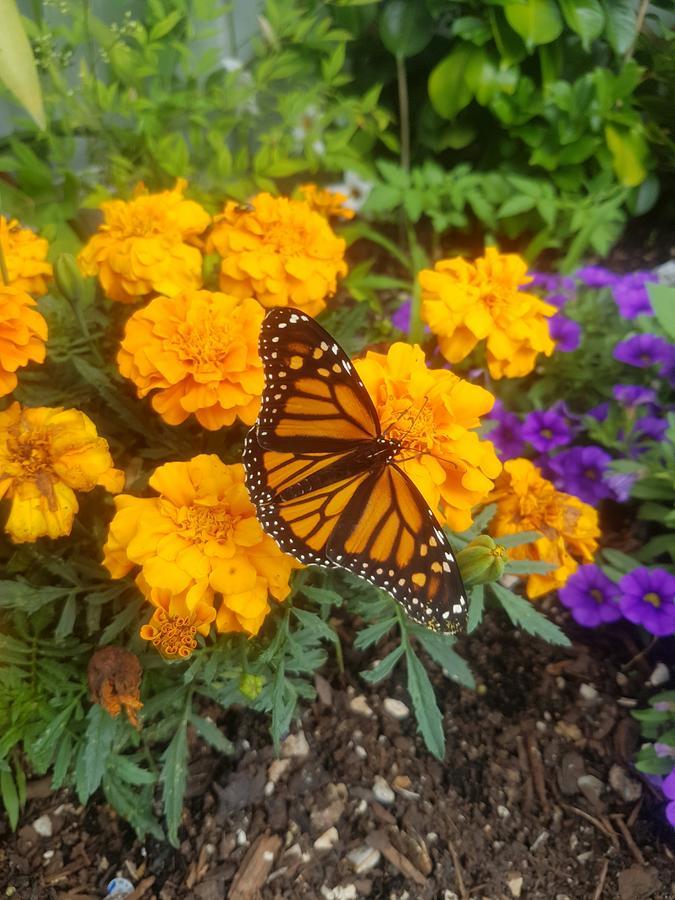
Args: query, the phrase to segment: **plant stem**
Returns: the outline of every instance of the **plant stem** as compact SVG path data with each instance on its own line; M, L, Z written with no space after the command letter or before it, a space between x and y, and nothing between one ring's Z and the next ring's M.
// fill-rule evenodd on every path
M624 56L624 62L628 61L632 58L637 41L639 36L650 4L650 0L641 0L636 16L634 36L632 41Z
M399 108L401 151L400 159L402 168L407 172L410 167L410 136L409 103L407 77L405 61L402 55L396 55L396 65L398 88Z
M414 228L411 222L406 219L406 228L411 264L411 304L409 334L410 343L417 343L422 340L423 330L421 315L421 290L417 276L418 272L424 267L426 261L422 249L417 240Z

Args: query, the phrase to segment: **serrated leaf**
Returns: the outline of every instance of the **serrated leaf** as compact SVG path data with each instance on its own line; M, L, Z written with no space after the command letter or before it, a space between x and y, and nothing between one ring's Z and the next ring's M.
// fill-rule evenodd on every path
M503 571L507 574L521 575L534 574L546 574L556 569L557 565L541 561L531 560L510 560Z
M64 785L73 755L73 743L71 735L67 733L61 737L56 755L52 776L52 790L56 791Z
M514 534L504 535L495 538L495 541L505 548L510 548L524 544L534 542L542 537L541 533L534 531L527 531Z
M536 610L531 602L515 594L498 583L488 585L499 601L514 625L523 629L528 633L540 637L550 643L562 646L570 646L571 643L564 633L552 622Z
M90 708L87 718L88 722L78 759L76 769L76 789L80 802L85 803L98 788L105 772L112 744L113 735L115 730L115 722L107 712L99 704L95 704Z
M60 640L72 634L77 608L77 597L72 593L68 598L65 603L54 633L55 639Z
M187 781L188 757L186 718L180 721L176 731L163 756L163 765L160 779L163 785L163 801L169 842L175 847L179 846L178 830L181 823L184 795Z
M16 784L12 772L8 770L3 770L0 774L0 792L5 810L7 814L12 832L16 829L19 817L19 799Z
M397 623L398 619L394 616L384 620L370 625L358 632L354 641L354 648L362 650L367 648L381 639Z
M477 585L472 588L469 597L469 608L467 620L467 633L471 633L481 624L483 616L485 600L484 585Z
M118 613L104 630L99 639L99 646L103 646L111 642L127 627L138 617L143 602L140 598L130 602Z
M451 636L433 632L421 626L415 626L412 631L427 653L441 668L447 677L471 689L475 689L475 681L468 665L453 649L455 639Z
M437 703L432 685L424 667L410 646L407 646L405 651L408 677L407 685L420 732L429 751L440 760L445 756L445 740L442 716Z
M361 677L370 684L376 684L388 677L391 673L404 652L404 646L401 644L377 663L374 668L360 672Z
M159 841L164 842L166 838L161 827L151 812L152 806L152 796L149 787L142 788L139 797L139 788L130 786L124 782L113 777L109 772L105 774L102 785L107 801L117 812L121 816L132 825L141 840L149 833Z
M141 767L126 756L114 754L109 758L109 770L111 770L121 777L126 783L137 786L154 784L156 781L156 777L154 773Z
M200 736L221 753L230 754L234 753L234 746L225 736L213 721L193 713L190 717L190 722Z
M335 631L319 616L315 613L299 608L293 608L292 612L305 629L311 633L318 639L323 639L335 643L339 640Z
M636 568L639 564L635 559L617 550L610 548L603 548L602 553L603 558L615 569L625 574Z

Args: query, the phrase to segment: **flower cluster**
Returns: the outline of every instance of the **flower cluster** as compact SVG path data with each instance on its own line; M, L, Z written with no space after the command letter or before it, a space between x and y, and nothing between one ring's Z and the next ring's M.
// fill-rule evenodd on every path
M202 281L202 258L199 237L210 224L210 215L197 203L182 196L187 183L180 178L173 189L152 194L142 184L138 186L132 201L113 200L102 204L103 223L78 256L78 263L83 274L97 276L106 298L130 304L156 294L173 296L183 290L200 288Z
M406 460L400 464L444 523L459 532L471 526L471 509L485 500L501 467L491 442L481 440L475 430L480 424L480 417L488 413L495 399L489 392L458 377L445 369L435 370L427 368L422 349L403 343L394 343L385 355L369 351L364 358L356 361L356 368L375 405L383 429L390 437L402 439Z
M93 423L85 414L75 409L49 408L22 408L17 402L0 414L0 497L11 502L5 529L14 542L31 542L42 536L57 537L70 533L74 516L79 507L75 491L89 491L99 484L112 492L120 491L124 483L124 473L114 468L107 442L99 436Z
M207 242L207 249L218 253L222 258L220 269L220 287L223 292L242 298L254 296L263 306L293 306L315 316L325 308L325 302L336 290L337 278L346 274L347 266L344 260L345 241L337 237L324 217L307 203L261 193L252 199L249 206L243 207L233 202L227 203L222 214L215 217L214 225Z
M7 279L7 285L19 292L25 292L38 297L47 292L47 281L52 275L52 265L47 261L48 245L46 240L39 237L29 229L22 228L16 220L0 216L0 247L6 271L0 277L0 283Z
M213 430L233 423L237 417L250 426L256 419L264 381L261 361L258 354L258 338L264 312L259 303L251 298L243 299L207 291L188 290L171 297L158 297L132 315L128 321L118 356L119 371L136 385L139 398L154 392L152 406L168 424L179 425L192 414L203 427Z
M298 189L299 198L309 205L311 209L319 213L327 219L334 218L340 218L344 220L349 220L355 217L355 211L346 205L349 199L346 194L326 188L321 188L314 183L302 184Z
M482 257L471 263L459 257L437 262L433 270L423 270L418 274L422 292L422 316L439 340L440 350L449 362L456 363L467 357L480 341L485 340L488 370L493 378L522 377L533 370L539 353L550 356L555 346L550 334L547 319L555 314L557 308L520 289L531 281L524 261L515 254L500 254L491 246Z
M651 568L640 566L625 574L616 584L597 565L583 565L560 591L560 601L570 610L573 617L579 624L590 627L624 618L633 623L641 626L654 635L659 637L675 634L675 577L665 570L657 567Z
M269 600L283 601L289 594L289 574L299 565L281 552L271 537L264 535L245 487L243 465L225 465L216 455L199 455L186 462L169 462L156 469L148 481L157 496L141 498L126 494L118 496L105 550L104 564L114 579L136 570L138 587L156 610L141 634L168 658L187 657L196 645L196 633L207 634L213 621L217 631L257 634L270 608Z
M497 504L496 512L489 529L495 538L524 531L538 531L543 536L532 543L519 546L510 551L513 558L543 561L556 566L548 574L532 574L527 577L527 596L533 599L564 585L581 563L591 562L598 545L600 533L596 511L576 497L557 491L554 485L542 476L541 472L530 460L519 458L505 462L503 472L488 500Z
M45 343L48 331L46 321L36 308L36 301L25 291L12 285L5 285L0 282L0 396L4 396L12 392L17 386L17 370L32 361L40 363L45 359Z

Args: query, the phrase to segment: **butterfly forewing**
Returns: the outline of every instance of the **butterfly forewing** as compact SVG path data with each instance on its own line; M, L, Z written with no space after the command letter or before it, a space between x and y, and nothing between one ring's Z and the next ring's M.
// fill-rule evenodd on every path
M329 334L307 315L297 310L286 308L275 308L268 313L263 323L260 339L260 350L265 372L265 387L257 428L258 439L261 445L275 450L325 452L336 452L353 446L355 442L371 441L380 434L379 420L371 400L347 356Z

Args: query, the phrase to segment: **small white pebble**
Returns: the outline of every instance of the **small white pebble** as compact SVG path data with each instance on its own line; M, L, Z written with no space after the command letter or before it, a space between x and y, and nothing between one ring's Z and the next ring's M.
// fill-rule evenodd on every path
M54 855L55 851L50 849L51 850L46 850L42 855L45 860L50 860Z
M668 666L662 662L656 663L656 665L647 683L648 685L657 686L667 683L670 679L670 672Z
M497 813L500 818L505 819L509 818L511 814L509 809L502 805L497 805Z
M356 807L355 811L357 815L363 815L367 811L368 805L366 799L361 799Z
M395 795L394 792L385 779L381 776L377 775L375 778L372 790L374 796L377 801L384 805L388 805L393 803L395 799Z
M318 851L326 851L331 849L339 840L339 835L337 830L334 826L327 830L315 840L313 846Z
M52 822L49 816L45 814L41 816L32 823L32 825L37 834L42 837L51 837L53 832Z
M263 859L267 862L272 862L274 859L274 854L272 851L268 850L263 852Z
M243 846L247 844L247 837L246 832L242 829L238 829L235 836L237 845L239 846Z
M381 856L380 851L365 844L356 848L348 853L347 857L353 866L355 874L362 874L367 872L379 864Z
M367 717L372 717L374 714L372 709L369 705L364 695L358 695L349 700L349 707L352 712Z
M407 718L411 712L405 703L394 698L387 697L383 703L383 708L385 713L392 718L401 721Z
M356 755L363 759L367 758L367 752L363 746L357 744L354 748Z
M275 789L275 784L271 781L267 781L264 787L264 796L269 797L273 794Z
M582 683L579 689L579 694L582 699L588 702L595 702L599 697L598 692L594 686L586 683Z

